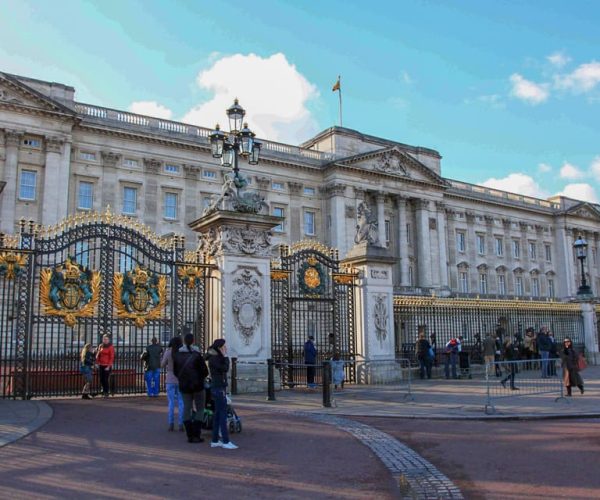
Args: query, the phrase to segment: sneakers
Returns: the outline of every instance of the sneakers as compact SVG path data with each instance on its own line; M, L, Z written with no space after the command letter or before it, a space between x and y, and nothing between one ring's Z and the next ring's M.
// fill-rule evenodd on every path
M218 448L223 447L223 443L220 441L216 442L211 442L211 448Z
M238 449L238 446L237 446L231 442L227 442L229 443L223 443L221 447L225 449L231 450Z

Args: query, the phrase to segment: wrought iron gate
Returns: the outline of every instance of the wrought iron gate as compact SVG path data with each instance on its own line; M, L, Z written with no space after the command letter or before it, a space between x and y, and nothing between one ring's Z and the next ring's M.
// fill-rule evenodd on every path
M309 336L314 336L317 352L317 365L320 366L322 361L330 359L337 351L343 360L351 361L355 359L356 340L354 318L354 287L355 275L348 271L341 270L337 252L313 241L304 241L295 244L291 247L280 245L280 258L271 271L271 309L272 357L281 369L282 382L286 385L294 385L302 382L296 378L302 377L302 370L296 368L292 365L302 365L304 361L304 344ZM347 368L346 380L351 382L355 380L354 364L349 364ZM317 369L317 380L321 375Z
M124 394L144 392L143 367L139 357L154 336L164 345L176 334L188 331L195 333L196 340L203 348L210 329L210 267L199 253L185 253L183 237L160 238L137 221L108 212L79 214L54 227L42 228L32 223L21 222L20 234L13 236L2 235L0 245L0 396L5 397L39 397L76 395L81 390L80 353L85 344L97 345L105 333L111 337L116 353L111 380L112 392Z

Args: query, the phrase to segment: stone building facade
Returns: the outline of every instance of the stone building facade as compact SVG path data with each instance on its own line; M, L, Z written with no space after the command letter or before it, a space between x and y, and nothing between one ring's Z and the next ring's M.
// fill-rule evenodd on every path
M442 176L441 155L434 150L370 136L345 128L331 127L298 147L264 140L260 164L254 167L242 161L241 170L250 179L250 187L264 195L272 213L286 219L275 231L274 243L290 243L309 238L337 248L342 258L354 244L358 204L365 201L378 225L378 239L397 259L392 271L396 293L508 297L567 298L575 295L582 276L572 245L580 233L589 243L589 257L585 262L587 278L596 297L600 291L600 206L563 197L536 199L453 180ZM0 232L13 234L21 218L46 225L54 225L70 214L107 208L140 219L160 235L172 233L185 234L188 248L196 248L196 236L187 224L200 217L214 195L219 194L226 169L211 156L208 140L210 129L77 102L74 87L0 73L0 189Z

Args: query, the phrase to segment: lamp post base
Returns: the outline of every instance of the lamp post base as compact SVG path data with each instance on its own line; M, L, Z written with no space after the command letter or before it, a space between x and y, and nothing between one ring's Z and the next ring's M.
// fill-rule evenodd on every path
M581 286L580 286L577 292L577 295L578 297L583 296L593 296L591 288L587 285L583 285Z

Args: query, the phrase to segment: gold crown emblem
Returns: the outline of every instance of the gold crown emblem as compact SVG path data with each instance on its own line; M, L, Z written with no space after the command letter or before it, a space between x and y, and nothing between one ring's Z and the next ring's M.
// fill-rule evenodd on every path
M68 280L76 280L79 278L80 274L80 270L78 265L70 259L68 259L65 264L65 278Z
M318 261L317 260L314 256L312 256L307 259L307 263L311 266L315 266L316 265Z

